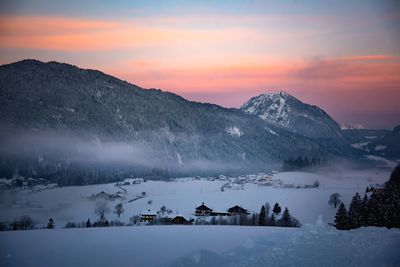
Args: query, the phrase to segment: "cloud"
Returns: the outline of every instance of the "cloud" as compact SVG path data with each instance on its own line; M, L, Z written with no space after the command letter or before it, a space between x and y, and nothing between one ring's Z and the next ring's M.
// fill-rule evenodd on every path
M226 29L212 28L214 29L191 28L176 28L172 27L144 25L143 21L139 22L134 20L114 21L109 21L55 17L2 17L0 23L0 47L66 51L104 51L116 49L144 47L156 47L172 45L189 45L194 43L199 44L218 42L232 42L239 39L250 38L257 36L252 30L243 28Z

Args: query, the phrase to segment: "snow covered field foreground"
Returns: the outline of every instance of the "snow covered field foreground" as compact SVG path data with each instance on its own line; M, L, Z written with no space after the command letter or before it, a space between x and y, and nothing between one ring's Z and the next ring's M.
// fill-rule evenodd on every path
M77 229L62 229L0 232L0 266L59 266L141 266L145 267L158 266L190 267L195 266L400 266L400 230L371 227L348 231L340 231L320 223L316 225L306 225L300 228L251 227L237 226L147 226Z

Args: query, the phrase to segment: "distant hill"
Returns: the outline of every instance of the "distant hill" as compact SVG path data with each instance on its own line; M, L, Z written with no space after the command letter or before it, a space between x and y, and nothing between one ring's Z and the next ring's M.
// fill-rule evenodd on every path
M355 129L343 130L343 135L350 145L355 148L365 152L366 154L370 154L379 156L384 157L390 159L396 160L400 159L400 126L396 126L392 131L388 130L362 129Z
M387 133L383 136L381 138L377 138L371 141L367 146L368 149L374 154L382 156L388 158L398 160L400 159L400 125L398 125L391 131Z

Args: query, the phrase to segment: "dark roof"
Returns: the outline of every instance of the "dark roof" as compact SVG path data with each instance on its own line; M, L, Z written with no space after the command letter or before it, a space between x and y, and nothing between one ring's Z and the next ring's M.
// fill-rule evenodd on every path
M171 220L171 223L185 223L183 224L188 223L190 222L185 218L182 216L177 216Z
M228 209L228 212L239 213L248 213L247 210L237 205Z
M205 205L204 204L203 202L201 206L200 204L200 206L196 207L196 210L207 210L212 211L212 209L211 209Z

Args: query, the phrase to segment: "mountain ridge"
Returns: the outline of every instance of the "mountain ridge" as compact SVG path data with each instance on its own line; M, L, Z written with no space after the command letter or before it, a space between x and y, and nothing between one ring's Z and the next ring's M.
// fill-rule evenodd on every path
M126 175L153 175L166 177L194 173L214 174L232 171L240 172L264 170L273 166L279 166L284 159L294 156L324 157L347 155L349 151L345 148L326 143L322 144L310 138L294 133L236 109L229 109L213 104L189 101L175 94L155 89L144 89L96 70L85 70L69 64L54 62L45 63L34 60L28 60L0 66L0 111L2 115L0 123L5 130L1 134L2 147L0 151L0 176L10 176L17 169L26 175L45 176L54 179L63 179L77 169L77 179L90 171L111 167Z

